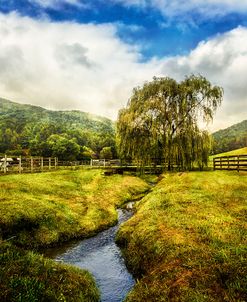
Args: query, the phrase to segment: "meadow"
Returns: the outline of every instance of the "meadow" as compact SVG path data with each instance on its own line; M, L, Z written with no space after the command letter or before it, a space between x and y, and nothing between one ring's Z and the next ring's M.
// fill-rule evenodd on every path
M117 243L121 246L127 265L137 279L137 283L126 299L127 302L155 301L159 302L170 301L188 302L197 301L233 301L241 302L247 300L247 173L220 171L165 173L159 177L159 181L150 191L150 186L143 179L128 175L118 175L104 176L100 170L79 170L75 171L59 171L47 173L18 175L7 175L0 178L0 208L1 212L0 223L1 244L0 253L0 279L4 280L0 285L0 301L99 301L99 293L93 278L88 272L54 262L33 251L50 246L60 244L73 238L82 238L91 236L117 222L116 208L133 199L143 198L136 203L134 216L122 225L117 235ZM149 183L157 181L154 175L145 178Z
M148 185L144 181L137 177L116 175L105 177L100 170L82 170L72 171L65 170L49 173L14 175L8 175L0 178L0 209L1 213L0 222L0 238L5 239L13 238L14 243L23 247L33 248L50 246L74 238L91 236L104 229L116 223L117 219L117 215L116 208L137 195L142 194L148 189Z
M162 180L136 206L136 214L121 227L117 235L117 242L122 247L128 266L139 280L128 296L126 302L153 301L187 301L247 301L247 295L247 190L247 174L242 173L217 171L209 172L196 172L163 174Z
M30 302L51 301L81 301L94 302L99 301L99 292L92 276L86 271L70 266L61 264L45 258L32 250L59 244L70 239L87 237L93 235L117 222L117 215L116 208L135 197L142 196L149 187L146 182L136 177L115 175L108 177L103 176L100 170L79 170L75 171L63 171L35 174L11 175L0 177L0 209L1 213L0 222L0 301L26 301Z
M209 158L211 161L214 157L227 156L233 156L247 154L247 147L243 147L243 148L236 149L231 151L226 152L217 154L215 155L210 156Z

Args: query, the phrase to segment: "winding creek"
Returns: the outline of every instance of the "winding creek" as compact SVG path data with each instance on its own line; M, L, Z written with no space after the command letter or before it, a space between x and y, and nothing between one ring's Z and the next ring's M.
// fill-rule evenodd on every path
M128 271L125 265L123 257L122 257L120 248L114 243L115 236L120 224L129 219L133 214L132 207L132 203L128 203L127 209L118 209L118 224L100 233L93 237L72 243L67 244L61 247L49 249L44 254L46 256L55 260L74 265L81 268L86 269L91 272L94 276L101 293L101 302L121 302L134 285L135 281L132 275Z

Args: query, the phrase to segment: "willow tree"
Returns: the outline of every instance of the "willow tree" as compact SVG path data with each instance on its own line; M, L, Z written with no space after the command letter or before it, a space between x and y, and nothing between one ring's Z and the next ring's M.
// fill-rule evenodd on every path
M205 77L192 75L179 82L169 78L154 78L152 82L145 83L143 87L135 88L126 108L120 110L117 125L117 137L119 153L122 158L131 158L136 160L142 165L147 164L155 159L163 159L166 163L169 169L174 163L185 169L190 169L195 161L201 167L207 164L208 154L210 147L210 139L209 134L205 131L200 131L198 124L200 120L206 123L213 120L214 113L221 103L223 95L223 91L220 87L212 85Z

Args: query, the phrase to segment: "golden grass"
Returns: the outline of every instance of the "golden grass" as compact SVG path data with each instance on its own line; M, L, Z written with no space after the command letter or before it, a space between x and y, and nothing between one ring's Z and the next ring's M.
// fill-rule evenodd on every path
M0 178L0 281L0 301L26 301L30 302L65 301L76 301L94 302L99 301L99 294L94 281L89 273L70 266L61 265L29 251L25 251L20 248L33 248L44 247L77 237L85 237L90 236L114 224L117 220L116 208L137 195L143 194L149 187L146 182L137 177L116 175L104 177L99 170L80 170L76 171L59 171L50 173L17 175L8 175ZM1 237L9 240L12 244L2 241Z
M243 147L243 148L238 149L222 153L221 153L214 155L210 156L211 161L214 157L223 156L229 156L242 155L247 154L247 147Z
M198 172L165 174L159 184L146 196L138 203L136 215L123 225L118 233L117 241L123 246L128 265L140 279L134 289L130 294L127 301L231 301L245 301L247 297L247 208L247 173L214 171L216 172Z
M104 177L99 170L81 170L77 171L61 171L50 173L14 175L5 176L0 178L0 237L7 238L12 236L16 236L14 241L20 245L32 247L49 245L76 237L84 237L92 235L101 230L115 223L117 219L116 207L130 199L136 194L142 193L148 189L148 185L141 179L131 176L114 175L109 177Z

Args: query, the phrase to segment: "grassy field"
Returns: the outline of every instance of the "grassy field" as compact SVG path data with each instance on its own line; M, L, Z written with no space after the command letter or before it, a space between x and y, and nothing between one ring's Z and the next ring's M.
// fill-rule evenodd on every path
M164 177L153 190L140 201L137 206L137 213L119 229L117 241L123 248L128 265L139 279L133 290L127 298L127 302L158 301L156 302L171 301L187 302L216 301L242 302L247 301L247 194L247 174L234 172L211 171L207 172L173 173L163 175Z
M26 249L37 248L61 243L72 238L90 236L115 223L117 219L116 207L137 196L141 196L149 187L146 182L137 177L116 175L105 177L98 170L81 170L79 171L62 171L49 173L17 175L8 175L0 178L0 278L0 301L20 301L24 302L57 301L81 301L90 302L99 301L99 294L93 279L88 272L64 265L58 264Z
M142 180L136 177L115 175L107 177L103 176L99 170L80 170L76 171L62 171L49 173L14 175L5 176L0 178L0 238L6 239L13 236L15 244L26 247L32 247L46 246L64 241L77 237L86 237L92 235L105 228L115 223L117 219L116 207L129 200L134 196L142 193L148 189L148 185Z
M210 156L211 161L214 157L223 156L229 156L240 155L247 154L247 147L243 147L245 148L242 148L226 152Z

